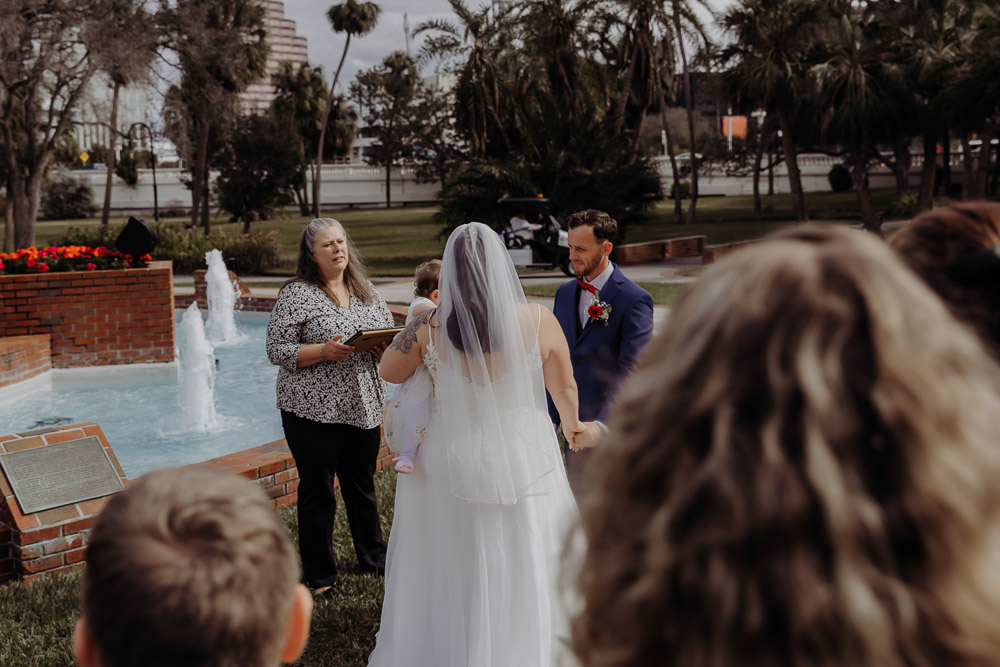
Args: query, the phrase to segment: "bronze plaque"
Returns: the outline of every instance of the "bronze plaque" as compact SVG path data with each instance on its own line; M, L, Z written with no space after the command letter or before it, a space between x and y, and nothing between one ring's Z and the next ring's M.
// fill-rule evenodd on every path
M28 514L112 494L125 488L98 437L91 436L66 442L46 445L22 451L0 454L0 462L24 514Z

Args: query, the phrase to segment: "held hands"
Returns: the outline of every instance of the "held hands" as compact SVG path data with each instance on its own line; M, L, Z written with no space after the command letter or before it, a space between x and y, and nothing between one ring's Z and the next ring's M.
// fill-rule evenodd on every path
M353 346L343 344L339 342L343 337L343 335L337 335L323 344L320 351L323 359L329 361L341 361L347 358L354 350Z
M597 422L579 422L576 428L568 431L564 428L564 434L572 451L579 451L586 448L590 448L595 446L603 433L603 430Z

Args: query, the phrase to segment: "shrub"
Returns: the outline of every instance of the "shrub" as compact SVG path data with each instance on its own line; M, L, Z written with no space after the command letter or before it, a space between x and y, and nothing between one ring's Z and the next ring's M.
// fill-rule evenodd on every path
M669 198L674 199L679 195L681 199L687 199L691 197L692 186L690 181L680 181L674 183L671 187Z
M125 182L128 186L133 187L137 185L138 181L138 165L135 157L132 151L123 150L120 157L115 166L115 174Z
M918 194L913 193L902 195L893 202L885 211L885 216L896 218L907 218L912 216L917 210L919 198Z
M64 171L58 170L53 175L52 179L43 188L41 196L42 219L54 220L82 218L88 218L94 215L96 208L93 203L93 191L87 183L81 183Z
M828 179L832 190L839 193L851 191L853 185L853 180L850 172L846 166L842 164L835 164L828 173Z
M214 248L219 249L230 269L244 275L258 274L280 265L276 232L240 234L222 231L206 237L197 229L186 229L179 225L161 223L153 226L153 231L158 243L151 253L152 260L172 260L175 273L186 273L206 268L205 254ZM70 228L59 242L74 245L113 245L122 228L119 224L81 228Z

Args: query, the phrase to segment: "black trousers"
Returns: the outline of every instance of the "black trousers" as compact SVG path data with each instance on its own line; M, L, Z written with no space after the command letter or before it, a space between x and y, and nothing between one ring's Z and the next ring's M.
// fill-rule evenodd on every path
M283 428L289 448L295 460L299 476L297 511L298 515L299 547L305 583L314 588L333 585L338 575L333 553L332 538L336 508L334 475L339 479L341 491L360 569L365 572L383 572L385 567L386 545L381 532L373 478L380 446L379 427L364 429L344 424L329 424L312 421L281 410Z

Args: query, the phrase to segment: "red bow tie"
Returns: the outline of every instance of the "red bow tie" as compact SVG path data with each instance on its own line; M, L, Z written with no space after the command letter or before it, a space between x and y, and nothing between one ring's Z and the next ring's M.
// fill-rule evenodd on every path
M577 277L575 278L582 289L596 296L597 291L595 287L589 283L585 283L581 278Z

